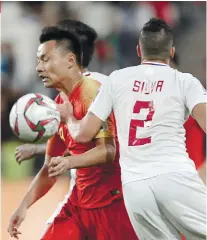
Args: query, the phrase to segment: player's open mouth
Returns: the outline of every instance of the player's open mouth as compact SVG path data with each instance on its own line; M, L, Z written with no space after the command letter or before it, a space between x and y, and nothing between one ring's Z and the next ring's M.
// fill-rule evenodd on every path
M45 82L49 80L46 76L45 78L42 79L42 82Z
M44 76L40 76L40 77L42 80L42 82L46 82L50 79L49 78Z
M47 76L43 75L40 74L39 76L42 80L42 82L45 82L49 80L49 78Z

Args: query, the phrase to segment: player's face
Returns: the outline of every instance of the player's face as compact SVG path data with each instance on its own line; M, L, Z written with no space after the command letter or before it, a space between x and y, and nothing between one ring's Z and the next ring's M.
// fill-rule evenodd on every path
M56 42L57 41L51 40L40 45L37 52L37 67L36 69L46 88L62 88L64 80L65 80L69 77L70 71L74 63L75 59L74 54L70 52L69 53L64 51L61 45L57 47Z

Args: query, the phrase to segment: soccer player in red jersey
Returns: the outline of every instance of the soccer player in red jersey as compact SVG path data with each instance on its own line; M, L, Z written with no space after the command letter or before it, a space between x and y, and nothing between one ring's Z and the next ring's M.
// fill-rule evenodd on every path
M77 175L76 184L69 199L42 239L45 240L64 240L68 239L81 240L88 239L93 240L114 240L137 239L128 217L124 204L122 192L119 159L119 149L117 141L114 119L112 114L93 140L86 144L79 144L73 140L69 133L65 124L60 124L58 133L49 140L47 147L47 151L44 165L32 183L28 191L20 205L11 218L8 230L11 236L18 237L19 232L18 229L26 214L26 210L34 203L48 192L54 184L57 178L52 176L60 174L68 169L77 168ZM38 63L37 70L45 86L55 88L65 93L68 97L74 108L74 113L77 119L82 119L87 112L90 103L94 100L99 88L99 83L84 77L81 73L81 45L75 35L59 29L54 26L43 29L40 39L40 45L38 49ZM62 158L62 164L54 165L59 158L52 158L62 155L67 148L72 156L66 158ZM59 94L55 102L62 104L63 100ZM60 165L62 169L57 169Z

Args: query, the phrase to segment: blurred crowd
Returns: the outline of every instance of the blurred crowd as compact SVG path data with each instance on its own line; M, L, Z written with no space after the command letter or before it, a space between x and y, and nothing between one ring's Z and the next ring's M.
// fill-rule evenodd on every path
M168 1L156 2L145 1L139 2L132 2L128 1L124 2L77 2L73 1L55 2L11 2L2 2L1 35L1 86L2 90L1 101L1 115L2 143L3 151L14 138L9 126L9 112L14 102L21 96L30 92L38 92L54 98L56 94L56 90L45 89L42 83L38 77L35 70L36 66L36 53L38 45L38 38L42 28L45 26L55 24L57 21L69 18L82 21L94 28L97 32L99 37L96 43L95 53L89 69L108 75L114 70L125 67L139 64L140 60L137 56L136 51L136 47L140 30L145 22L146 22L152 17L156 17L164 19L170 24L174 31L176 50L177 50L176 61L180 70L184 72L189 72L195 75L202 83L205 88L206 66L206 2L201 2L197 1L191 2L172 2ZM4 154L3 159L10 155Z

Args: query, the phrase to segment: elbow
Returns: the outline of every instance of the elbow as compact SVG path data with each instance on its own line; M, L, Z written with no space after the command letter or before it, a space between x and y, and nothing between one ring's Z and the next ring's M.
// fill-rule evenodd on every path
M106 161L107 163L111 163L115 160L116 152L116 147L109 144L106 145L107 152Z

